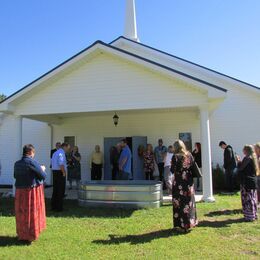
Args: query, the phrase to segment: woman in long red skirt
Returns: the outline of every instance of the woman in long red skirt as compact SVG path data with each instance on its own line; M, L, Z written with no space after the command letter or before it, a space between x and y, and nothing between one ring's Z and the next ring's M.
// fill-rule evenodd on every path
M16 162L14 166L14 174L16 191L15 196L15 206L16 228L17 234L19 240L31 243L33 241L38 239L39 235L46 227L46 215L45 208L44 189L43 182L46 178L45 167L41 165L33 159L35 155L35 148L30 144L23 146L23 155L22 159Z

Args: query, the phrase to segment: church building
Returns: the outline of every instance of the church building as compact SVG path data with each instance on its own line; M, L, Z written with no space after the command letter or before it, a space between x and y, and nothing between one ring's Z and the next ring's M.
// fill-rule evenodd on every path
M165 145L170 145L177 139L182 138L191 150L196 142L200 142L202 147L203 191L203 200L214 201L212 185L212 167L222 163L223 152L218 146L219 141L223 140L232 145L235 151L240 154L244 145L260 142L260 88L152 47L141 42L138 38L134 0L127 0L125 30L124 35L108 43L98 40L80 52L30 83L0 103L0 156L1 168L0 185L13 185L13 165L21 156L21 149L24 144L31 143L36 147L37 154L36 159L42 164L50 166L50 151L55 145L56 141L68 141L73 145L77 145L82 156L82 180L90 180L89 158L96 144L100 145L104 155L104 179L110 179L109 147L122 138L127 136L131 142L135 168L137 178L142 178L142 165L138 153L140 146L149 143L156 147L158 138L163 139ZM49 168L47 183L51 185L51 173ZM114 123L115 115L119 117L117 127Z

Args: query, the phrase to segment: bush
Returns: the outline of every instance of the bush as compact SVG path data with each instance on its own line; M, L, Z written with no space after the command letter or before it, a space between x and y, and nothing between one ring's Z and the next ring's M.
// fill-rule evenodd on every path
M219 165L218 163L215 168L212 169L213 186L214 193L216 191L224 190L225 188L225 175L223 170Z

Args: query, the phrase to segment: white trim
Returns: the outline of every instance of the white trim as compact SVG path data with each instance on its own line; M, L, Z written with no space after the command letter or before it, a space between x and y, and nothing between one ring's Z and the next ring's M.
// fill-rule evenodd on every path
M148 61L142 59L138 57L132 56L131 53L128 54L119 50L114 49L99 42L98 42L91 47L74 58L65 63L56 69L47 74L24 89L8 99L0 105L0 111L8 111L12 112L14 108L10 107L10 103L27 93L34 88L38 87L45 82L79 61L91 54L105 52L127 60L143 66L163 74L190 84L194 88L201 90L206 93L208 92L209 98L226 98L226 93L224 92L192 79L186 77L170 70L159 66L160 65L153 64Z
M228 76L222 75L218 73L206 68L200 67L200 65L196 65L180 59L174 57L169 54L161 52L151 48L145 46L126 39L121 37L112 43L111 45L119 48L123 46L129 46L138 50L144 51L144 50L148 52L152 55L155 55L162 59L161 60L160 63L163 64L165 60L172 61L178 64L183 65L190 69L192 69L198 73L207 74L213 77L217 80L223 81L234 86L238 86L242 88L247 90L252 91L260 95L260 88L258 89L255 88L247 84L235 79L229 78Z

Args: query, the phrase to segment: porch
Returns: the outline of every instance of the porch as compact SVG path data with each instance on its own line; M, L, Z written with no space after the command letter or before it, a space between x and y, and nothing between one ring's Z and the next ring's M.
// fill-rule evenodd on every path
M211 164L210 138L209 125L209 117L210 109L206 106L200 107L193 107L161 109L140 110L118 111L119 119L119 123L117 127L114 126L113 121L114 111L83 113L53 114L39 115L24 115L16 118L16 136L22 139L18 142L20 148L25 143L34 143L37 151L38 157L42 158L45 165L49 166L49 151L54 146L57 141L63 142L65 137L74 137L75 141L75 145L79 146L80 152L82 156L82 181L90 180L90 167L89 160L96 144L101 146L102 151L104 151L104 138L109 137L144 136L147 137L147 143L151 143L155 148L158 138L163 138L165 146L173 144L174 140L179 139L181 133L189 133L191 137L191 143L193 147L194 142L201 142L202 146L203 180L203 201L214 201L212 187ZM49 127L49 140L38 140L27 134L23 121L27 121L28 119L47 123ZM49 149L42 150L42 142L49 143ZM50 176L47 183L51 183ZM105 164L110 164L106 161Z

